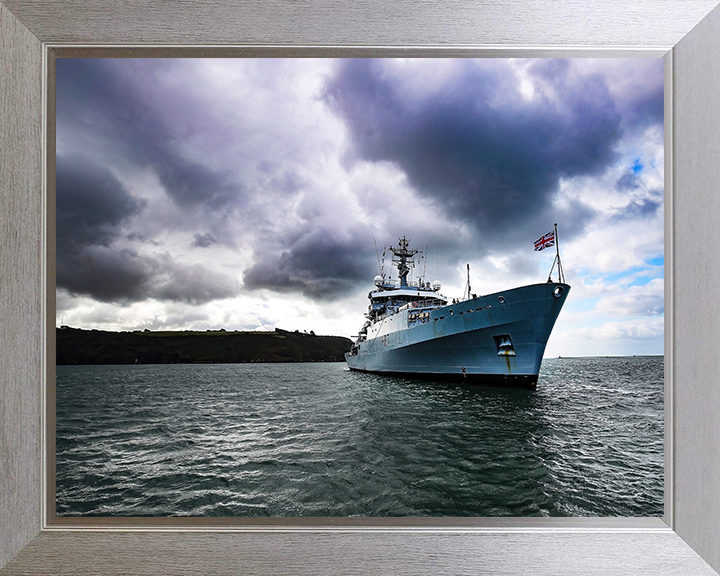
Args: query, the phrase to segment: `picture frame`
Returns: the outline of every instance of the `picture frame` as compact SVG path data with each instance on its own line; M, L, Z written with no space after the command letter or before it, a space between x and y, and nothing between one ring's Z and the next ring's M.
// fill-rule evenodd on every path
M720 170L713 160L719 145L720 106L710 96L720 89L720 66L713 57L720 45L720 12L717 0L630 1L556 3L549 0L526 6L520 0L497 2L423 2L336 4L285 5L278 2L177 3L131 1L34 3L30 0L6 0L0 4L0 111L2 211L0 215L1 340L0 470L0 573L146 573L262 573L335 574L340 573L437 574L476 573L535 574L714 574L720 567L720 464L718 452L720 389L716 385L720 344L715 334L718 314L709 295L720 279L720 268L711 265L717 236L711 215L720 201L712 197ZM45 229L54 212L43 195L46 157L43 123L47 106L45 84L49 51L58 46L125 45L131 50L148 45L192 45L210 55L217 45L238 45L267 54L270 46L286 55L323 49L323 55L404 53L415 55L491 54L547 55L653 55L666 50L666 388L666 503L664 519L351 519L245 524L155 519L139 527L126 522L101 525L81 521L61 526L49 521L46 466L48 413L44 376L51 365L46 354L55 319L46 314L45 286L55 284L44 254Z

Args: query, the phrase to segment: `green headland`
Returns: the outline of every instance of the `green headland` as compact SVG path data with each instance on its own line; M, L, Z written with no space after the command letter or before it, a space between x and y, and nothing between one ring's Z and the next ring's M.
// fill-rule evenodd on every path
M352 343L350 339L337 336L317 336L311 333L285 331L277 328L272 332L203 331L151 331L115 332L62 327L56 329L56 364L128 364L211 363L286 362L338 362L344 360L344 353L349 350Z

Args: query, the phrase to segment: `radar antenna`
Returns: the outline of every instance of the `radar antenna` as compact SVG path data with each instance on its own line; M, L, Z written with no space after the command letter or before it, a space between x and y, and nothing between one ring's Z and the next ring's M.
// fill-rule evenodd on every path
M399 239L399 243L397 247L393 246L389 247L393 254L392 262L397 266L400 280L400 287L408 287L407 276L411 267L414 267L414 257L420 250L409 248L409 240L404 236Z
M382 270L383 266L381 264L379 252L377 245L376 239L374 237L373 239L376 252L376 255L378 263L378 270L380 274L381 276L382 274Z

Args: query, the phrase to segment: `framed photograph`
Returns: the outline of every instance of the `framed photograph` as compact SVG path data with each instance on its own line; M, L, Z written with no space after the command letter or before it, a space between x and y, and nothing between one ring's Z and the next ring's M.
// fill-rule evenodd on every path
M7 288L1 300L7 346L2 350L3 378L1 481L12 489L0 498L2 519L0 558L3 573L110 569L126 573L203 572L212 573L434 573L483 572L526 573L529 564L548 574L595 570L599 573L713 574L720 564L717 538L720 514L716 485L709 481L720 468L713 440L717 434L717 390L709 385L717 371L714 314L706 294L719 276L710 259L715 232L711 215L716 202L709 193L718 174L711 153L719 138L712 128L720 121L720 112L711 97L720 81L720 67L706 52L715 40L720 16L714 2L668 2L662 14L620 2L601 10L614 25L587 35L588 8L548 5L543 16L510 2L500 6L462 5L465 17L457 27L443 28L457 18L430 4L417 13L407 4L399 8L410 19L385 22L381 6L368 13L353 7L330 15L300 14L287 7L281 14L295 46L288 48L286 26L264 22L272 7L214 9L203 5L175 15L186 24L171 32L154 25L170 16L165 6L150 4L149 19L144 7L105 5L105 12L91 12L83 5L36 11L31 2L0 3L0 26L9 57L0 64L3 77L3 148L11 151L0 175L7 185L0 222L4 249L0 263ZM256 55L357 57L362 56L501 56L644 56L664 59L665 111L665 513L663 518L480 518L368 519L324 518L294 522L284 518L240 523L225 518L207 522L160 517L141 522L79 518L59 523L51 502L48 422L54 421L46 409L55 399L46 397L45 377L54 364L52 351L55 320L45 312L45 286L55 286L56 277L47 261L55 247L46 235L47 223L56 217L55 208L41 193L50 175L43 168L55 152L44 140L44 126L55 103L45 81L53 76L52 50L86 50L82 44L123 45L127 56L149 44L195 44L203 42L234 49L244 56ZM537 18L560 19L567 10L587 16L567 25L563 38L550 40L537 28ZM510 13L519 24L509 45L504 25L484 24ZM347 23L361 17L369 23L356 29ZM215 47L204 47L197 52L212 58ZM426 22L422 38L416 33L419 22ZM654 26L636 25L642 15ZM306 47L321 42L332 47ZM360 44L377 48L346 48ZM297 21L313 24L304 30ZM120 12L126 24L118 26Z
M660 58L338 58L199 58L190 50L126 59L121 51L55 51L48 60L55 117L49 121L49 202L57 208L48 236L55 239L55 290L47 298L55 320L55 379L48 375L48 409L55 417L55 470L48 470L48 511L58 525L86 517L207 517L263 518L382 517L660 517L663 513L664 61Z

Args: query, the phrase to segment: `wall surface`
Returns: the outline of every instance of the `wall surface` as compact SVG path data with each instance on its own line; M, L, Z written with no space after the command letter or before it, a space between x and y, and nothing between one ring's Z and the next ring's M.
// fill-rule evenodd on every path
M0 567L36 535L41 526L40 406L42 345L41 304L41 240L42 220L41 149L42 67L40 42L0 3L0 150L0 319L0 478Z
M676 342L694 343L674 355L675 397L674 425L675 445L675 531L716 569L720 570L720 392L717 379L720 372L720 339L718 331L720 324L720 269L717 248L720 237L720 102L716 96L720 87L720 10L716 9L673 49L674 75L674 178L675 200L674 221L676 294L673 304Z
M715 573L699 555L720 570L720 391L720 340L716 328L720 320L716 301L720 272L714 250L719 234L712 221L719 208L720 94L720 13L717 0L574 0L487 0L324 2L147 0L6 0L0 3L0 313L0 567L0 574L187 574L296 573L300 574L375 573L400 574L598 574L709 575ZM673 346L669 481L667 520L676 531L657 524L545 522L544 528L531 528L518 518L501 529L423 525L402 528L389 519L386 525L354 530L318 524L297 530L235 531L225 523L223 531L41 531L41 411L44 359L42 225L42 71L43 43L106 44L280 44L414 47L393 52L415 55L419 46L485 47L474 54L489 54L499 47L514 49L513 54L535 55L588 54L601 47L611 54L644 55L672 48L673 96L672 175L672 267L674 278L671 332L666 334ZM468 54L454 49L430 54Z

